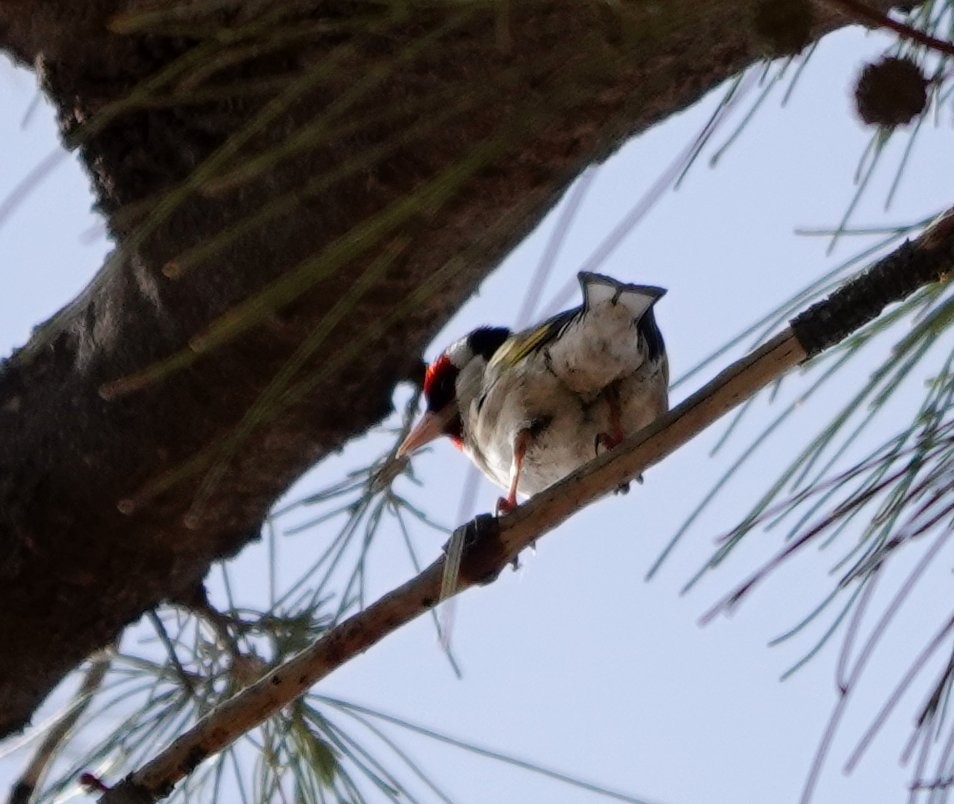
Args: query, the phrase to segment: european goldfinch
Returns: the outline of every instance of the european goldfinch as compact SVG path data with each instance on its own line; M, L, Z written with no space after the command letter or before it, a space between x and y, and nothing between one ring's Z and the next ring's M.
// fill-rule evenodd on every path
M518 493L532 496L648 424L668 409L668 364L663 339L655 321L653 306L667 291L658 287L627 284L599 274L580 272L583 304L518 333L499 327L480 327L449 346L427 369L423 389L428 409L397 450L401 457L442 435L448 435L492 481L508 490L496 506L499 515L515 508Z

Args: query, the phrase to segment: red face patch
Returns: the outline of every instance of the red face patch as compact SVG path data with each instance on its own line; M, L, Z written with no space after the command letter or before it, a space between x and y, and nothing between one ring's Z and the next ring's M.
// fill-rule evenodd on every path
M446 354L442 354L426 370L423 387L427 410L447 417L443 432L452 438L459 447L462 434L462 425L459 413L456 409L456 381L460 371L450 360Z
M446 375L453 373L456 378L457 371L446 354L442 354L427 367L423 383L423 392L429 403L436 391L442 390L447 383ZM428 407L432 409L437 409L429 404Z
M428 409L434 412L440 412L456 400L456 381L460 370L452 363L446 354L442 354L427 369L423 385L423 389Z

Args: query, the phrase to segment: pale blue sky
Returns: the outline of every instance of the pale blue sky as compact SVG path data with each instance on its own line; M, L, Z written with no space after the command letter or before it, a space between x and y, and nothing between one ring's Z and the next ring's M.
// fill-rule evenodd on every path
M795 376L773 408L761 400L724 455L707 456L722 429L719 425L648 473L628 496L604 499L543 540L518 574L506 572L496 585L464 594L457 604L453 644L465 674L460 682L449 672L427 619L412 624L327 679L320 689L652 801L688 804L796 801L834 700L837 639L799 673L780 685L777 677L812 646L821 629L770 650L765 643L805 616L830 590L829 558L809 551L774 576L731 618L700 628L696 622L707 607L779 547L780 534L753 534L728 564L685 597L680 588L709 554L713 537L727 529L885 354L886 341L803 409L717 500L650 584L642 578L676 527L758 428L808 384ZM779 109L778 91L713 170L700 160L678 191L667 193L599 269L616 277L669 288L656 310L676 376L831 265L824 239L794 237L794 227L836 225L852 195L854 172L869 135L853 118L850 91L861 62L878 56L887 39L855 30L828 38L812 59L787 109ZM108 245L95 227L86 180L73 159L66 159L0 222L4 293L0 293L0 355L24 341L31 328L73 297L99 266ZM948 610L937 603L949 600L949 550L903 611L846 716L813 801L903 801L909 772L896 762L926 685L905 699L851 778L839 771L874 712ZM570 232L543 297L545 306L704 124L720 95L714 96L636 139L603 165ZM949 104L921 137L891 211L882 208L901 146L895 144L853 220L866 224L914 220L949 205L954 162ZM456 802L581 802L598 800L587 793L407 736L406 742ZM2 159L0 193L5 193L57 148L51 113L44 105L20 128L35 91L32 76L4 65L0 69ZM512 324L556 217L551 215L506 261L440 335L428 354L480 323ZM413 459L424 486L407 492L444 522L453 522L468 463L447 443ZM407 579L411 571L397 532L383 534L373 551L372 597ZM318 466L289 496L330 481L386 444L375 436ZM238 595L251 604L263 598L262 547L252 547L234 564ZM288 578L322 549L321 531L281 539L281 558ZM929 371L926 367L875 430L878 440L897 430ZM430 561L443 540L423 530L415 536L420 552ZM12 778L22 760L0 762L0 789ZM477 509L490 509L498 492L482 483ZM846 240L832 259L843 259L861 246ZM898 570L883 585L884 598L903 573ZM677 390L675 402L695 388L701 379ZM713 140L721 144L738 115ZM909 568L919 552L898 562ZM739 110L756 99L755 87Z

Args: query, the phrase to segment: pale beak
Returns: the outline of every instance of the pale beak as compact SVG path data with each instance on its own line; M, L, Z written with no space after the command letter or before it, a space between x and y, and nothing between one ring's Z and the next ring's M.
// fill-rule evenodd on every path
M446 422L446 418L429 410L417 423L399 447L396 454L396 458L401 458L442 435Z

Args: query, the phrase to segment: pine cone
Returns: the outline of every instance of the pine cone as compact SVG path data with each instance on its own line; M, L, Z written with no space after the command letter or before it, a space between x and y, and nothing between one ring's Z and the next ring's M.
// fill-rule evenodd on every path
M858 113L866 124L890 127L906 124L924 111L927 101L927 81L918 65L908 59L893 57L885 57L880 62L867 65L860 75L855 90L855 97Z

